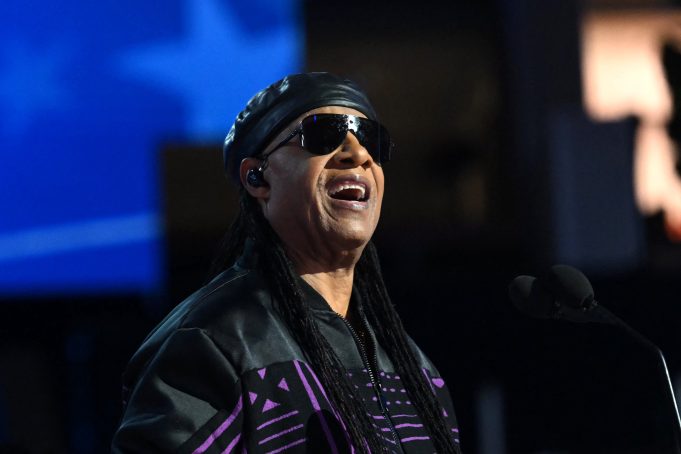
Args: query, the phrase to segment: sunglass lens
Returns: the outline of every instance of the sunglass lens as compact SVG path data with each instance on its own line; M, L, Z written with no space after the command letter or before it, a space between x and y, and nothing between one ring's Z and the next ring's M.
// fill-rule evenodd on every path
M377 122L367 119L359 118L359 127L356 134L360 142L367 150L375 161L379 163L383 163L389 161L390 157L391 145L390 138L387 129Z
M379 125L379 133L380 155L378 161L382 163L390 161L393 145L391 140L387 129L381 125Z
M392 147L390 138L387 129L375 121L359 117L334 114L319 114L306 117L302 123L302 144L305 149L314 154L322 155L330 153L341 145L350 129L376 162L381 163L389 161Z
M303 147L312 153L321 155L330 153L342 144L347 132L347 127L343 116L312 115L304 120L302 124L302 133Z

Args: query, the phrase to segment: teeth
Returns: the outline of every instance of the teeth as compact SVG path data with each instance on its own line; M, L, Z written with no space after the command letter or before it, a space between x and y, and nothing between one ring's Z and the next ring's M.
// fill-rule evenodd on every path
M360 199L364 198L366 190L366 189L363 185L348 183L346 183L339 186L338 186L331 191L331 195L337 194L339 192L348 189L356 189L361 191L361 194Z

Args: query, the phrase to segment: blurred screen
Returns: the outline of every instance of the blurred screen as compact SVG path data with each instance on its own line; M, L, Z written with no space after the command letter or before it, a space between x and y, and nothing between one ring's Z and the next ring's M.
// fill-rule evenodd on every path
M636 202L641 213L647 216L662 214L667 237L670 242L681 243L681 177L678 151L681 90L681 9L677 8L650 9L605 10L594 10L585 15L582 22L582 68L585 108L591 117L599 121L613 121L635 115L638 122L634 142L634 165L633 174Z
M30 295L89 292L153 292L163 285L163 235L160 193L159 149L168 142L220 143L238 112L253 93L286 74L300 70L303 43L298 0L171 0L160 2L122 0L90 2L83 1L3 0L0 16L0 295Z

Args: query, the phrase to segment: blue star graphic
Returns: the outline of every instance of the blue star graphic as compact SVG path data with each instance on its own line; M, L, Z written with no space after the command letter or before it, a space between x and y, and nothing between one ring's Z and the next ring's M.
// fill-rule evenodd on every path
M40 51L33 49L21 44L15 44L3 47L0 56L0 109L3 113L0 125L0 134L18 136L28 131L34 118L41 113L59 111L69 105L70 95L61 78L68 67L70 54L62 48L56 46Z
M258 90L300 67L298 51L301 47L302 39L296 23L277 25L254 34L246 31L229 8L222 8L217 0L185 0L188 13L187 36L179 42L157 44L129 51L119 61L121 71L127 76L136 78L179 96L183 99L187 108L187 120L186 131L193 139L214 140L224 135L238 112L245 104L248 98Z

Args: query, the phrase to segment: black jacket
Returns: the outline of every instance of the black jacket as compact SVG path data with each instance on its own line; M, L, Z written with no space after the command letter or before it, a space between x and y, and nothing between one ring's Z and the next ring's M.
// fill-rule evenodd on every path
M305 356L273 306L272 299L260 274L242 257L239 262L180 304L153 330L133 357L123 376L124 414L112 444L113 453L141 453L164 452L209 453L350 452L342 425L315 373L306 362ZM345 366L351 380L366 403L378 431L394 451L411 453L434 452L433 446L386 353L376 342L373 332L362 317L371 342L360 342L356 331L342 318L332 311L324 299L301 279L300 283L321 331ZM422 368L443 408L454 439L458 442L458 431L449 394L435 368L412 342Z

